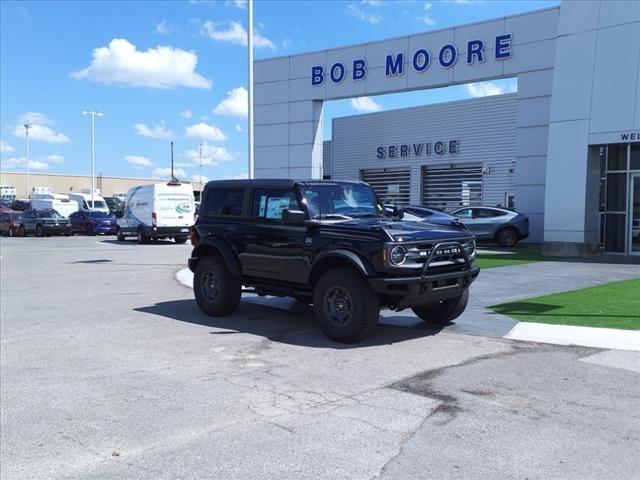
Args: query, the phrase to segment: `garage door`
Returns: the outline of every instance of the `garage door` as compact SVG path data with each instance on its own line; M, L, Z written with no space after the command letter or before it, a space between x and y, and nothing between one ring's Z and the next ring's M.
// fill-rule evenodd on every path
M422 168L422 187L423 205L447 210L451 210L463 206L474 206L482 204L482 165L448 166L431 166Z
M408 169L369 169L360 171L360 179L372 186L383 203L398 205L408 205L410 201L410 170Z

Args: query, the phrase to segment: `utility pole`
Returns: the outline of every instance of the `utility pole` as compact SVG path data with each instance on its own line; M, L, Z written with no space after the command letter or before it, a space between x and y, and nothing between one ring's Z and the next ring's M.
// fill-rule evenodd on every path
M105 114L94 110L85 110L82 115L89 115L91 120L91 161L92 165L91 170L92 181L91 188L91 210L95 210L94 199L94 194L96 186L95 183L95 117L101 117Z
M29 124L24 124L25 132L25 152L26 174L26 195L27 201L30 197L30 176L29 153L29 130L32 126Z
M254 94L253 83L253 4L253 0L248 0L247 11L248 9L248 25L247 29L248 35L248 116L248 178L254 178L254 136L253 113L253 98Z
M202 198L203 185L202 174L202 159L203 143L199 143L199 173L200 193L200 198Z

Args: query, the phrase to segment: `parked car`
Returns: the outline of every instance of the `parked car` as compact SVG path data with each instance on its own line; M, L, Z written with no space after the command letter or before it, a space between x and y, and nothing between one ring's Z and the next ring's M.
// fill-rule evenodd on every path
M64 217L55 210L35 210L31 209L23 212L20 222L19 231L19 236L25 236L32 233L39 237L55 234L62 234L68 237L71 233L71 227L70 220Z
M242 286L253 287L258 295L292 296L302 302L312 303L316 319L327 337L340 342L357 342L371 332L378 322L380 307L401 310L410 307L424 322L444 324L458 317L466 309L469 287L480 270L474 264L475 240L464 226L436 225L425 222L409 222L387 216L373 188L364 182L269 180L210 181L205 187L199 218L191 231L194 247L188 266L194 273L194 294L200 309L207 315L224 316L233 312L240 301Z
M10 208L15 211L23 211L27 210L31 208L31 202L28 200L19 199L15 199L11 204Z
M124 208L124 201L119 198L120 197L104 197L104 201L105 201L110 212L113 214L118 211L122 211Z
M455 217L459 218L462 223L475 235L478 240L485 239L489 239L494 240L502 246L509 247L513 246L519 241L525 239L529 236L529 220L527 216L510 209L502 207L464 207L451 212Z
M156 239L173 238L175 242L181 244L186 242L189 237L190 228L194 223L194 197L192 185L173 182L137 186L130 189L127 195L124 211L117 213L117 233L119 241L124 241L127 236L136 236L138 243L145 243L150 239Z
M111 235L116 235L117 223L116 218L114 215L99 211L81 210L70 215L69 219L71 223L71 229L72 233L84 233L88 235L104 234Z
M20 218L23 212L11 211L4 211L0 213L0 232L7 235L11 237L18 236L19 232L20 224Z
M69 193L69 198L76 201L78 203L79 209L99 211L109 213L110 211L105 201L100 194L99 190L95 189L92 198L91 189L84 189L79 193Z

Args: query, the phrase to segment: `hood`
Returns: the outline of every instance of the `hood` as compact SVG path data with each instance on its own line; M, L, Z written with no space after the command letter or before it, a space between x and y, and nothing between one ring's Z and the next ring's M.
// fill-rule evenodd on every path
M442 240L460 237L464 237L472 235L468 229L462 225L457 226L453 225L446 225L430 223L426 221L421 221L417 222L411 221L395 220L388 218L379 218L375 219L364 219L341 222L338 224L365 230L382 229L396 241L427 241Z

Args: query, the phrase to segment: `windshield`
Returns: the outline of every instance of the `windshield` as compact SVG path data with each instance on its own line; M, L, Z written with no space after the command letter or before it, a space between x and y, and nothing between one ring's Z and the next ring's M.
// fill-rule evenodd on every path
M55 210L46 210L44 211L39 211L37 214L38 218L54 218L56 219L65 218Z
M90 211L86 213L88 214L87 215L93 218L111 218L112 216L113 215L104 212L96 211Z
M384 216L383 210L372 188L366 184L336 183L320 183L316 184L302 184L300 188L304 202L312 219L346 219Z
M94 203L93 209L94 208L106 208L106 206L105 202L100 200L96 200ZM92 204L91 200L87 200L87 205L88 203L89 208L92 208Z

